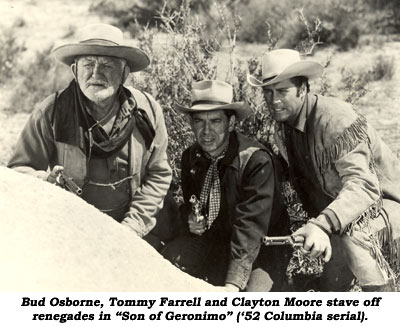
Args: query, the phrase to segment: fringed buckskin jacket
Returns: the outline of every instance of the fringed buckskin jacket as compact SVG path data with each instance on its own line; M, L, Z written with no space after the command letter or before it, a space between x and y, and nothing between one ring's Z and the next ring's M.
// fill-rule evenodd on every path
M382 199L390 199L400 204L400 162L378 135L374 128L369 125L364 118L356 113L351 105L338 99L309 94L307 99L305 131L313 168L324 193L331 198L331 202L321 213L329 217L333 223L334 231L341 233L351 230L356 223L362 223L377 216L382 206ZM283 145L278 139L277 144L283 157L288 161Z
M110 170L115 169L121 170L121 152L126 159L127 166L124 170L127 176L127 184L118 188L120 192L124 191L127 198L127 205L123 208L122 213L117 220L133 229L139 236L143 236L150 232L156 223L155 216L162 206L164 198L170 185L172 175L166 153L168 138L161 107L150 95L146 95L139 90L128 87L130 94L125 103L120 103L123 110L135 104L145 111L155 131L155 136L149 148L145 147L145 141L135 124L132 132L128 137L128 141L120 151L106 160ZM18 141L14 152L8 164L9 168L46 180L49 174L48 168L52 169L56 165L64 166L64 172L76 182L81 187L87 185L88 174L95 169L90 166L88 155L78 146L72 145L66 142L56 141L54 122L55 103L58 94L52 94L43 101L33 112L24 128ZM100 197L95 194L93 198ZM93 204L89 199L89 203Z

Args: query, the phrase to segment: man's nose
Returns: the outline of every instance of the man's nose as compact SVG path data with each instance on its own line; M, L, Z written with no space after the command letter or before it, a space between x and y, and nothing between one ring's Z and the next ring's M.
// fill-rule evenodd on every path
M93 72L92 73L93 77L97 77L101 75L101 69L100 64L96 62L93 68Z
M204 125L203 132L204 133L206 134L210 132L211 127L210 122L206 121L205 121Z

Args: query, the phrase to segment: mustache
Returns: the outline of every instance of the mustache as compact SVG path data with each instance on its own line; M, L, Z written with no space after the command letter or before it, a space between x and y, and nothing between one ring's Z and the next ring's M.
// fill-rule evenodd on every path
M102 80L95 80L93 79L86 82L87 87L88 86L93 85L99 85L106 86L109 84L106 81Z

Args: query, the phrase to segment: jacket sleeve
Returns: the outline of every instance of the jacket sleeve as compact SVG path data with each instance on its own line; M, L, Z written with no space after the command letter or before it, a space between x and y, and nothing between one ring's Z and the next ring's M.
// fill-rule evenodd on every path
M231 246L230 261L226 278L226 283L234 284L241 289L244 289L250 277L252 266L259 253L262 244L261 239L267 234L273 205L275 182L273 164L268 154L261 150L257 150L251 157L244 170L240 187L240 199L236 207L236 215L233 221L233 231L231 239Z
M167 161L167 153L168 137L164 119L160 105L151 98L156 115L155 124L155 137L152 145L153 149L149 159L145 168L144 177L142 183L132 196L130 206L122 223L132 228L141 238L149 233L154 227L156 223L156 216L163 205L163 200L169 188L172 177L171 169Z
M190 148L186 150L182 153L181 166L181 182L183 199L183 203L180 207L180 215L182 223L182 228L181 233L185 234L189 234L190 232L188 224L189 213L190 214L192 210L191 205L189 201L191 195L197 194L196 189L196 184L191 176L190 169Z
M334 164L337 172L341 180L342 186L336 197L333 201L322 213L330 217L331 221L335 226L336 220L340 222L335 231L343 232L349 224L361 217L374 213L381 200L381 193L379 180L374 168L374 164L369 145L366 141L361 141L354 149L349 152L342 153L341 157L336 160Z
M20 135L13 153L7 166L19 172L28 174L39 178L46 181L49 174L48 169L51 158L55 150L55 147L50 118L50 110L52 107L54 100L54 96L50 96L37 107L30 116Z

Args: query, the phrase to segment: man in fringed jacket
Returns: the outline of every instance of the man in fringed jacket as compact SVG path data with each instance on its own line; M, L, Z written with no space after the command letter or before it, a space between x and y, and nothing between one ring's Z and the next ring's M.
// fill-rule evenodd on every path
M266 247L262 245L262 236L287 234L289 230L289 220L284 206L273 160L267 149L258 142L248 138L234 130L235 122L244 118L252 112L246 103L233 101L233 93L232 86L219 80L204 80L193 84L191 97L192 101L190 108L177 104L176 109L189 115L192 129L197 142L185 150L182 156L182 186L184 202L180 212L185 228L181 236L169 243L162 253L169 260L186 272L230 291L244 290L249 291L281 291L285 289L287 264L289 256L287 250L277 247Z
M16 170L39 178L54 184L61 173L72 178L82 190L82 198L119 222L129 227L140 237L147 235L156 224L156 216L161 208L171 181L171 170L168 164L166 152L168 138L161 107L151 96L135 88L123 86L130 72L140 71L149 65L149 57L138 48L124 45L122 31L113 26L105 24L94 24L84 27L78 31L79 42L58 47L53 52L56 59L70 67L74 78L66 89L49 96L34 110L22 132L8 166Z
M280 152L288 164L289 176L310 218L306 224L294 233L305 238L302 251L312 257L322 256L326 262L320 282L320 290L342 291L347 289L354 274L364 291L395 291L393 273L388 261L397 262L398 242L400 227L400 165L398 160L365 119L354 111L351 105L340 100L310 93L309 80L321 76L323 68L316 62L301 60L299 52L288 49L280 49L265 53L262 59L262 81L249 74L248 81L252 86L262 87L265 100L273 118L282 125L281 136L276 138ZM387 260L384 256L383 249L387 249Z

